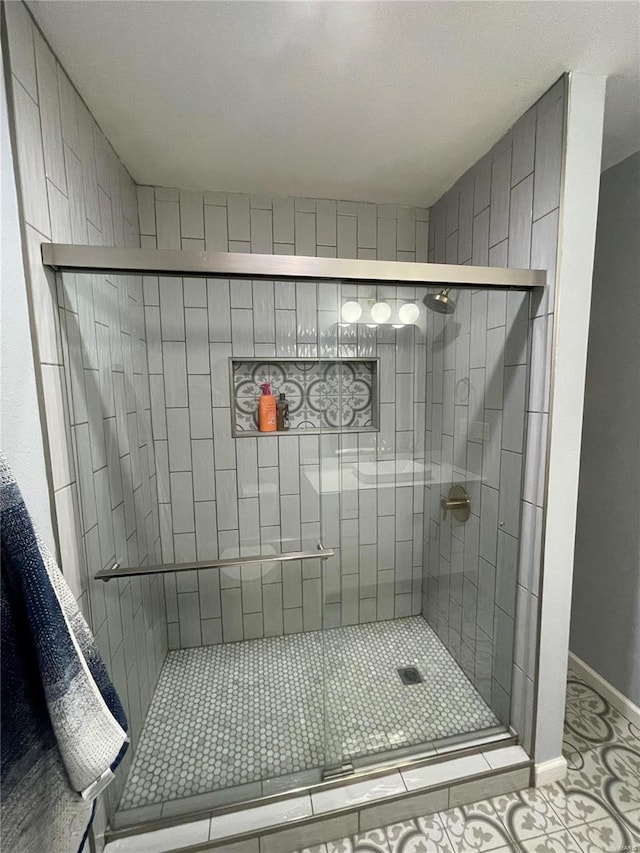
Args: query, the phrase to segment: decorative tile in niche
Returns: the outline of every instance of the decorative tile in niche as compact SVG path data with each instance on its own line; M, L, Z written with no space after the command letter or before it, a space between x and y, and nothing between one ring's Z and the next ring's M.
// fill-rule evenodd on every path
M293 359L231 360L231 389L233 401L233 436L254 435L258 430L258 408L262 383L269 382L275 397L284 392L289 406L290 431L373 431L378 429L378 360L349 358L335 360Z

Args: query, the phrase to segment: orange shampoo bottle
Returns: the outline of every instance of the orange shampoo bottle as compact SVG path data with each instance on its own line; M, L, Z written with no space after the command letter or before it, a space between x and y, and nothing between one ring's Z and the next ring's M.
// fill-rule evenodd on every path
M263 432L275 431L277 424L277 409L275 397L272 395L270 383L265 382L261 385L262 391L262 395L259 400L258 418L259 430Z

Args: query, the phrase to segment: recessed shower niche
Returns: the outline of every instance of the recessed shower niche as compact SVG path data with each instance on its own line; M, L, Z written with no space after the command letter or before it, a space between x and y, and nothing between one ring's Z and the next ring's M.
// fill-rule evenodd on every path
M230 374L232 406L232 435L238 437L261 435L258 429L258 406L262 385L268 382L275 397L284 392L289 406L289 432L370 432L379 430L378 397L378 359L343 358L339 359L281 358L277 359L243 360L230 359Z

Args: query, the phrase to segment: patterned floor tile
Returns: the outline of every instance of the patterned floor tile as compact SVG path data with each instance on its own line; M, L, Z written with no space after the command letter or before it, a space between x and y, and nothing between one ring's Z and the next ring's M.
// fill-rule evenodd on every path
M470 806L464 806L448 810L439 814L450 842L456 853L483 853L502 847L509 849L515 847L513 840L506 829L492 805L489 801L483 801Z
M634 836L626 825L616 816L611 815L603 819L574 827L571 831L578 843L582 853L608 853L637 850L640 845L640 836Z
M383 829L375 829L349 838L326 843L327 853L390 853L386 835Z
M564 733L564 751L566 755L579 751L587 751L604 745L622 741L628 742L630 746L640 749L640 738L637 729L590 686L577 679L570 678L567 685L567 698Z
M497 848L492 848L490 853L521 853L522 848L517 845L507 845Z
M546 786L544 794L565 826L569 827L579 825L583 823L602 819L608 815L607 808L600 798L591 791L583 791L567 789L558 782L557 784Z
M564 829L547 835L523 841L520 841L520 849L526 853L582 853L582 849L568 830Z
M632 833L640 839L640 807L624 813L620 816L622 820Z
M521 841L552 833L562 829L564 825L547 799L537 789L531 789L493 798L491 802L502 822L514 840Z
M499 797L415 820L385 827L391 853L552 853L600 853L640 850L640 750L638 746L638 731L602 698L581 683L579 687L569 685L572 708L568 708L569 730L578 736L571 751L567 778L562 782ZM591 742L599 738L601 742L594 748ZM581 681L570 673L569 681Z
M614 750L617 757L628 766L631 772L636 779L640 779L640 746L631 745L626 741L613 746L618 748Z
M549 801L562 821L569 827L606 818L611 813L624 813L640 807L640 754L624 743L614 743L579 755L579 765L570 767L564 781L544 789L543 794Z
M409 747L498 725L498 720L424 619L415 617L314 632L170 652L159 679L120 804L122 810L202 794L313 769L367 755ZM397 671L400 666L415 665L424 677L423 683L404 686Z
M390 853L455 853L438 815L427 818L420 818L416 821L407 821L391 825L385 828L390 848Z
M574 750L569 751L565 749L566 745L566 741L563 745L563 756L567 763L568 770L579 769L583 763L583 755L580 751Z

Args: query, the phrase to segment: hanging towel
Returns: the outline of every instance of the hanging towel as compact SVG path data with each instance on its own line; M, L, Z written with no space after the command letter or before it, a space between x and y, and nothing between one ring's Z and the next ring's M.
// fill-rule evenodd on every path
M46 546L37 538L17 484L0 452L1 569L1 723L2 849L16 853L74 853L82 848L93 814L95 797L109 783L128 746L127 721L120 702L73 595Z

